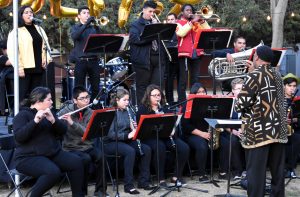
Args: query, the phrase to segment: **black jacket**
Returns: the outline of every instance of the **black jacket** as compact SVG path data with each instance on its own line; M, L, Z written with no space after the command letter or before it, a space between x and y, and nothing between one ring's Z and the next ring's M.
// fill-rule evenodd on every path
M234 48L227 48L225 49L217 50L212 52L211 55L213 58L225 58L228 52L230 54L236 53L235 52Z
M61 146L58 137L62 137L62 136L67 130L67 125L60 120L56 118L55 124L52 124L45 118L38 123L34 123L34 117L38 110L27 107L25 108L21 108L20 112L14 117L13 123L13 127L16 144L16 148L15 157L17 161L23 157L32 156L44 156L49 157L53 156L61 150Z

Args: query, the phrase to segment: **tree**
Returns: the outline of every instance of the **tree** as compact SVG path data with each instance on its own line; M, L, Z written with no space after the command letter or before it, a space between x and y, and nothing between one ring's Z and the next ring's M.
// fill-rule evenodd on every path
M283 41L284 23L285 15L288 2L288 0L270 0L270 6L272 21L272 47L275 48L279 48L283 46Z

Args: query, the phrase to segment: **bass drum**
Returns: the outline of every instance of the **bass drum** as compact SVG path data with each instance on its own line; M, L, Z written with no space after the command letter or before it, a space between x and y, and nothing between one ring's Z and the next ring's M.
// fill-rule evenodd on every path
M116 57L108 61L107 64L106 64L109 71L110 76L113 81L118 80L125 75L128 71L128 67L125 65L124 64L124 59L120 57Z

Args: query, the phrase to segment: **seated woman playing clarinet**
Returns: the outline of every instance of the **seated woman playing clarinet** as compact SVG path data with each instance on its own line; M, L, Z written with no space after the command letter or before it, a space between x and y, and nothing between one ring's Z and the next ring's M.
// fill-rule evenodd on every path
M189 157L190 150L188 145L183 141L181 139L174 136L170 136L170 138L164 139L159 139L159 146L157 151L156 139L149 139L143 140L143 144L144 143L150 146L154 154L153 156L156 170L157 170L156 159L159 153L159 178L161 186L167 186L165 179L165 169L166 153L166 149L171 150L175 150L174 147L177 146L178 166L178 171L175 170L174 175L171 180L172 183L178 183L178 177L181 185L186 183L181 179L183 170L186 163ZM152 84L146 88L146 91L142 100L142 104L139 108L137 115L137 120L139 120L141 115L164 113L168 112L167 108L162 108L161 105L165 105L165 97L159 86Z
M151 150L149 146L145 144L139 144L137 140L133 141L132 138L134 137L136 130L132 127L136 127L136 122L130 122L131 118L129 112L127 111L129 103L129 92L125 89L117 89L117 91L111 95L111 105L117 108L116 114L114 119L111 125L108 135L109 143L105 144L105 153L110 154L115 154L116 148L116 144L115 140L118 139L118 154L124 158L124 192L132 194L137 194L141 193L134 187L133 172L134 164L137 154L139 161L139 166L140 174L138 180L138 188L141 188L145 190L149 190L153 189L149 184L150 172ZM139 155L142 151L143 155Z

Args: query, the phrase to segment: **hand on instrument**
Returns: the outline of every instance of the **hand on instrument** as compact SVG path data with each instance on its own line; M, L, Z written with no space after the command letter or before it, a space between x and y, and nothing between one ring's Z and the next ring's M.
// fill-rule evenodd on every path
M211 133L207 132L205 132L201 131L200 136L201 137L207 140L210 140L211 137Z
M46 108L48 109L44 110L44 114L47 120L53 124L55 123L55 119L50 109L51 108Z
M247 60L247 65L246 65L248 69L248 71L249 73L253 71L255 69L254 65L252 61Z
M66 120L67 121L69 125L73 125L74 122L73 121L71 117L71 114L67 114L69 113L65 114L62 116L61 115L61 119Z
M227 53L226 58L229 63L229 64L233 64L234 63L234 59L230 53Z
M243 136L241 129L237 130L233 129L232 132L232 134L240 138Z
M128 135L128 139L132 139L134 137L136 130L132 130Z
M36 114L34 118L34 122L37 123L39 123L44 117L45 119L45 115L44 110L39 110Z
M95 22L95 18L92 16L88 18L86 23L88 26L91 22Z

